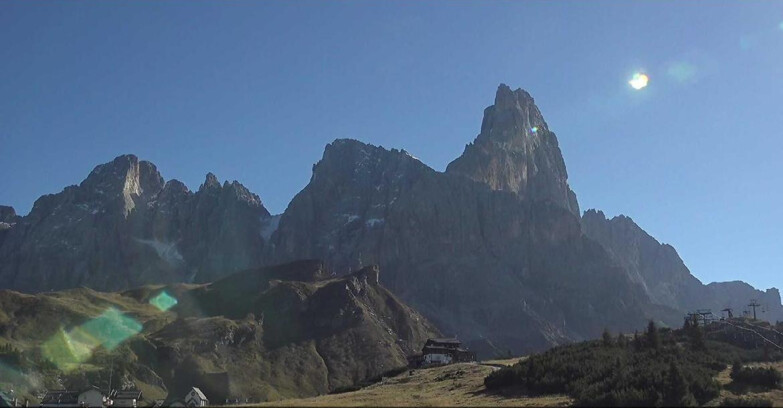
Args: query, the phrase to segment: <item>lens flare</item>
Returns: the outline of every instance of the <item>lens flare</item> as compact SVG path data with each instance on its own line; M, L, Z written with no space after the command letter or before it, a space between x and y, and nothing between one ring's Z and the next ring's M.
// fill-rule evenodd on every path
M151 299L150 299L149 303L156 307L161 311L167 311L178 303L177 299L170 295L166 291L162 291L161 293Z
M108 350L113 350L124 341L141 331L142 327L141 323L125 315L113 307L106 310L99 316L79 326L67 331L61 328L54 336L41 345L41 351L43 356L54 364L61 370L66 372L78 368L80 364L89 359L97 348L101 346Z
M687 62L676 62L671 64L670 64L667 70L667 74L671 77L679 82L683 83L688 82L693 82L696 78L697 70L695 66Z
M535 134L536 133L538 132L539 128L536 126L535 126L531 128L531 132Z
M75 329L70 332L60 329L55 335L44 343L41 347L41 351L43 356L54 364L59 369L66 372L76 368L92 354L92 351L97 345L91 341L83 342L83 337L78 335L74 336L70 335Z
M103 314L81 326L85 332L98 340L100 345L108 350L112 350L125 340L141 331L142 327L140 323L133 319L124 315L118 310L114 308L109 308Z
M649 78L646 74L642 73L635 73L632 78L628 83L636 90L640 90L644 88L648 85Z

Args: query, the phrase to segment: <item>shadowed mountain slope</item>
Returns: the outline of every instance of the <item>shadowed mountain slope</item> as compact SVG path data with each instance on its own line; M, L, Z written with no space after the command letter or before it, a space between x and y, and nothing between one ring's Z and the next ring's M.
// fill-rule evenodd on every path
M642 229L629 217L619 216L607 219L601 211L587 210L582 217L583 230L587 236L600 243L617 262L624 267L633 281L639 283L654 303L662 305L670 305L682 311L693 311L697 309L711 309L717 316L724 308L732 308L735 314L739 316L743 310L749 310L748 305L752 299L757 299L762 306L757 313L759 318L774 322L783 319L783 308L778 290L774 288L762 292L741 281L713 283L705 285L692 275L672 246L660 243Z
M104 293L86 289L32 295L0 290L0 344L8 343L26 355L14 368L25 379L38 377L38 387L54 387L58 377L68 384L84 382L107 386L111 360L117 358L113 370L115 380L137 385L162 399L169 392L176 396L193 386L199 386L214 402L229 397L250 397L257 401L317 395L370 378L407 363L406 357L421 347L426 338L440 334L433 326L379 284L378 267L367 267L348 275L335 278L319 261L302 261L293 263L243 272L210 284L192 285L145 286L119 293ZM108 341L97 346L84 340L103 336L137 324L139 332L121 339L116 346ZM158 309L161 296L178 302L168 310ZM116 310L110 319L99 320L108 310ZM32 384L16 384L32 393ZM85 347L91 352L87 355L79 354Z
M87 286L92 288L114 290L151 283L180 282L207 282L227 273L261 265L259 253L265 242L260 232L271 217L257 196L237 182L220 184L211 172L198 191L193 193L177 180L165 182L154 165L129 154L96 167L80 185L67 187L60 193L43 196L37 200L30 214L20 218L0 236L0 287L32 292Z
M487 178L455 170L438 173L403 151L389 150L343 138L327 146L322 159L315 165L310 184L292 200L268 246L267 256L276 262L305 258L322 258L337 271L347 271L367 263L377 263L384 269L383 283L450 335L457 334L484 354L538 350L567 341L598 336L604 327L626 330L640 327L648 317L677 323L680 313L665 307L653 306L641 286L631 281L625 271L612 260L601 246L582 235L577 207L568 198L565 171L554 134L548 133L537 113L531 123L520 111L537 112L526 93L501 86L495 99L501 106L487 109L484 130L476 143L486 139L501 154L517 166L504 167L504 174L524 174L536 162L539 184L556 183L551 189L501 185L494 176ZM519 123L541 125L538 136L519 130ZM505 144L498 145L494 139L502 136ZM563 192L556 201L554 191ZM494 167L486 174L496 174Z

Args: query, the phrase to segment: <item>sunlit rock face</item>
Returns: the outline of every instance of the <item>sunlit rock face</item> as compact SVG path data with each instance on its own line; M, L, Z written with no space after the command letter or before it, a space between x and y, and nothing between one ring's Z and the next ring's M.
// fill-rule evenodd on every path
M513 91L507 86L501 83L497 91L494 105L485 109L480 133L473 143L466 146L464 153L447 167L447 173L464 175L472 179L489 185L492 189L513 192L528 200L551 202L579 216L579 209L576 196L568 185L566 167L555 134L550 131L544 119L531 96L521 88Z
M630 217L620 216L607 219L602 211L587 210L582 217L582 227L585 234L603 246L613 259L623 266L632 280L642 285L646 293L655 304L672 306L683 312L693 311L697 309L711 309L717 316L724 308L732 308L737 316L745 309L752 299L757 299L763 306L764 312L757 313L758 317L773 322L783 319L783 308L778 290L773 288L763 292L741 281L713 283L706 285L693 276L672 246L660 243L641 228Z
M30 214L17 220L15 225L0 236L0 287L35 292L83 286L99 289L120 289L147 283L193 281L207 281L234 271L260 265L260 249L265 243L260 234L262 223L270 216L257 197L237 182L220 184L211 173L197 193L190 192L179 180L165 182L153 164L126 154L96 167L80 185L67 187L60 193L43 196L36 201Z

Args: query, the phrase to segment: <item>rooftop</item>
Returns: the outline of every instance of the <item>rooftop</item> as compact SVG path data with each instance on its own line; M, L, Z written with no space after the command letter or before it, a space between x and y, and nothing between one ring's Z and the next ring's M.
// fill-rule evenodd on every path
M453 344L457 344L457 345L461 344L461 341L455 338L432 338L427 340L427 343L433 342L434 343Z

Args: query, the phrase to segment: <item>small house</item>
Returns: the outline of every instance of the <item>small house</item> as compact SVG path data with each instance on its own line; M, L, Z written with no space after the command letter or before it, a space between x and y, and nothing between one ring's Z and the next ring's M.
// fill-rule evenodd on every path
M112 401L112 407L124 407L137 408L139 401L143 400L143 395L141 391L137 390L124 390L122 391L114 390L110 398Z
M168 399L163 402L161 406L172 407L202 407L209 406L209 401L204 394L200 389L196 387L192 387L188 393L181 399Z
M192 387L189 393L186 395L184 400L187 407L204 407L209 405L209 401L204 394L200 389L196 387Z
M421 365L442 364L447 364L461 362L470 362L476 360L475 353L466 350L461 347L461 342L455 338L436 338L432 339L428 339L422 350Z

